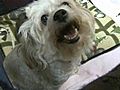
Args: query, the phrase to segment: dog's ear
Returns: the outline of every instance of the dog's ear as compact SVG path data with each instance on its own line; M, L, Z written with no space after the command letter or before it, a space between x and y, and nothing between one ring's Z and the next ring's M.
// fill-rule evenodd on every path
M20 42L25 43L34 44L38 43L41 44L39 43L43 44L44 42L43 38L42 40L43 36L42 34L43 32L41 29L39 22L39 20L31 19L30 19L28 20L22 24L20 28L19 29L18 35L19 37Z
M27 58L25 62L27 66L31 69L33 69L39 66L41 69L44 69L46 66L47 65L45 61L40 52L43 52L40 50L42 50L41 48L43 47L43 43L44 43L42 39L42 35L41 37L40 35L42 32L41 30L37 30L40 28L37 28L36 23L32 22L34 21L30 19L29 20L23 23L19 30L18 36L19 34L19 39L23 46L23 52L26 58ZM37 31L39 31L39 35L38 32Z
M28 37L28 33L29 33L31 28L32 22L30 22L29 20L25 22L20 26L18 33L18 37L20 41L24 43L25 42L27 41Z

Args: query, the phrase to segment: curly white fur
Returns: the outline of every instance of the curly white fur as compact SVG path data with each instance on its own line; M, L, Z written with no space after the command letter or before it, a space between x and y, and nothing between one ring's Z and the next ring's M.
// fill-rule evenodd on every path
M5 61L4 65L7 72L11 80L16 87L21 89L22 90L57 90L60 85L72 75L76 73L77 72L84 55L89 54L90 54L93 49L94 44L94 19L92 15L91 15L89 11L81 7L78 3L73 0L41 0L35 2L25 9L28 17L28 21L27 21L20 27L19 34L21 35L20 40L21 43L9 54ZM63 35L59 31L64 32L62 28L63 28L66 27L66 29L70 29L77 28L77 33L80 39L78 40L74 43L67 43L72 41L71 39L69 40L64 40L60 41L57 39ZM68 15L66 22L59 23L53 20L55 13L60 10L64 10L67 11ZM48 16L47 25L44 25L41 20L41 17L47 14ZM61 4L64 3L64 2L70 4L68 5ZM69 38L73 37L71 36L75 34L71 34L70 33ZM58 37L56 33L60 35L62 35Z

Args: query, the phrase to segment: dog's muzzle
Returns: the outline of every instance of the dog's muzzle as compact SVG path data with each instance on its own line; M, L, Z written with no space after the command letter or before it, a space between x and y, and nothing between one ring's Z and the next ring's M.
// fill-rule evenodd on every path
M73 20L71 21L66 20L68 19L68 15L69 16L67 11L63 9L59 9L61 10L56 11L56 13L55 13L53 18L56 23L57 21L60 26L61 24L61 28L58 28L60 29L56 31L57 33L56 34L58 38L58 42L63 42L69 44L73 44L79 41L80 37L79 36L79 26L76 22L76 21ZM63 24L64 22L64 26Z

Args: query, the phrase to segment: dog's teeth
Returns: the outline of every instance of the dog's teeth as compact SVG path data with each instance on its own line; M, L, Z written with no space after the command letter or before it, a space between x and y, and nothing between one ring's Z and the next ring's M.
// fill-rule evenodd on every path
M77 35L78 31L78 28L75 28L75 32Z
M78 30L79 29L75 28L75 32L78 32Z
M71 40L72 38L68 36L70 38L67 40Z
M73 38L72 36L72 40L73 39L78 35L76 33Z
M68 40L71 40L75 38L78 34L78 30L79 29L75 28L75 34L73 35L64 35L64 38Z
M69 40L72 38L68 37L70 36L64 35L64 39L65 38Z
M74 36L72 36L64 35L64 38L68 39L66 40L71 40L75 38L77 35L76 33Z

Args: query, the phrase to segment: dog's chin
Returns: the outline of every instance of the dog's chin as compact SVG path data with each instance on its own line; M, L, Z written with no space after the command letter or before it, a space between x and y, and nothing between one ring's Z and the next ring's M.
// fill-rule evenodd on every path
M73 24L72 23L65 25L62 29L62 31L61 29L58 36L57 34L58 40L57 41L61 43L70 44L74 44L78 42L79 42L80 38L79 31L79 26L77 24Z

